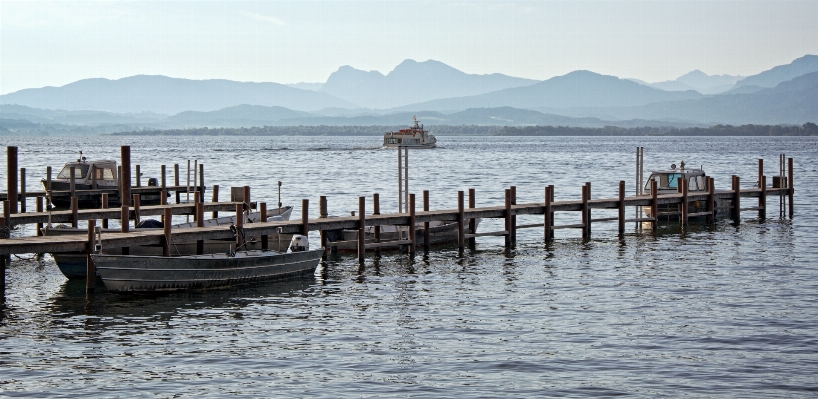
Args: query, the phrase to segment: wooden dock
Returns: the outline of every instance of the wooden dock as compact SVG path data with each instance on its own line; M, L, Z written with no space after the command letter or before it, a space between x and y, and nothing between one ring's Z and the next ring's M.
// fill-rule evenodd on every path
M193 204L166 204L140 207L137 194L134 203L120 208L22 213L13 212L9 199L4 201L4 217L0 219L0 261L3 273L10 254L76 252L90 253L101 248L125 248L145 245L162 246L167 257L173 244L200 242L207 240L236 240L239 245L244 237L262 237L262 247L267 247L267 237L276 234L307 234L311 231L322 232L321 244L326 248L331 246L324 236L323 231L356 230L358 259L363 262L367 250L401 246L412 256L417 250L416 226L424 225L423 234L428 234L430 221L456 223L456 244L461 251L478 237L503 236L507 246L515 243L517 229L542 228L545 241L553 240L555 229L579 229L583 238L590 238L593 223L617 222L619 235L625 234L625 224L631 222L647 223L655 230L661 216L674 216L684 227L692 217L704 217L711 223L719 211L725 211L737 222L742 212L753 211L766 218L768 196L779 196L780 213L785 213L787 199L790 218L793 212L793 160L789 157L785 182L780 178L769 188L763 171L763 161L759 160L758 188L740 188L740 178L733 175L730 190L716 190L713 177L706 178L706 190L689 193L687 180L680 180L677 193L660 195L654 179L649 195L625 196L625 181L619 181L617 198L591 199L591 182L582 186L580 200L554 201L554 186L544 186L543 202L517 204L516 187L506 188L504 205L476 208L475 190L468 190L468 207L463 190L458 192L457 209L429 210L429 191L423 191L422 211L416 211L415 194L408 194L408 213L380 214L377 193L373 197L373 212L366 214L366 197L359 197L358 215L345 217L327 217L326 197L320 197L319 217L310 219L308 199L303 200L301 220L243 224L245 213L250 208L248 187L243 188L245 202L205 202L197 194ZM88 234L54 236L8 237L8 226L70 222L75 226L79 220L88 220ZM129 220L138 220L140 216L161 215L165 221L182 214L192 215L200 227L172 230L168 222L162 230L129 230ZM408 237L390 241L367 242L365 229L374 226L376 240L381 226L407 226ZM236 212L236 232L224 226L203 227L204 211ZM475 219L504 219L503 230L477 233ZM96 230L96 221L101 219L107 227L107 219L121 219L122 232L99 234ZM580 213L576 224L554 225L555 212ZM654 217L625 218L627 207L646 207ZM516 217L523 215L542 215L542 223L518 225ZM617 209L617 216L593 219L592 211L598 209ZM705 212L688 213L689 203L707 204ZM758 198L757 206L741 208L741 198ZM93 292L94 268L89 262L87 288ZM266 220L266 203L260 202L261 220ZM429 240L427 235L423 241L423 252L429 252ZM729 204L726 209L717 209L715 203ZM659 207L667 208L679 210L659 213ZM0 284L5 285L4 272L1 277Z

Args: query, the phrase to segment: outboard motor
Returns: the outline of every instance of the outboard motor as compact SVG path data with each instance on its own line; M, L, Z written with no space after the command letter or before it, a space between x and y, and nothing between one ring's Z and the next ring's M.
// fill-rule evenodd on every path
M152 178L148 178L148 186L157 186L159 185L158 180L157 178L151 177Z
M291 242L290 247L290 252L296 252L307 251L309 248L308 237L301 235L294 235Z

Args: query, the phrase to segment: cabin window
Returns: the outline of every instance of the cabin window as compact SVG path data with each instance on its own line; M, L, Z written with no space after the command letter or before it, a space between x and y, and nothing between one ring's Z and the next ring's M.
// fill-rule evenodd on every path
M70 179L70 171L73 166L75 173L75 179L83 179L87 176L90 166L88 165L68 165L63 167L63 168L57 176L58 179Z
M699 190L703 190L705 189L704 176L697 176L696 179L698 183L699 189Z
M114 178L113 169L109 168L102 168L98 167L96 170L96 179L99 180L114 180Z
M678 181L683 178L682 174L671 173L662 176L663 178L659 185L664 188L678 188Z
M697 191L699 190L698 185L697 178L693 176L691 176L688 180L688 190L691 191Z

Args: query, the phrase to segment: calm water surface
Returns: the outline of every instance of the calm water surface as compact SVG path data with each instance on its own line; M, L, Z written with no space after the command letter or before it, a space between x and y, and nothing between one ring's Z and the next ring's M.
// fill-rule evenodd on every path
M410 192L431 191L432 209L455 208L458 190L476 189L478 206L501 206L504 188L516 184L520 203L542 201L544 185L555 184L557 200L578 199L583 183L593 182L593 198L615 197L619 179L633 191L635 146L645 146L646 170L664 168L683 159L689 166L703 166L721 188L729 188L729 175L738 174L747 188L755 181L758 157L766 160L766 175L777 175L779 152L795 158L795 217L779 218L777 198L770 198L767 220L745 211L739 225L723 219L714 224L692 223L687 229L665 222L655 233L630 226L624 240L615 236L616 223L596 223L591 240L583 241L577 231L559 230L554 244L544 244L541 229L520 230L516 247L506 251L501 237L479 238L476 247L460 255L451 247L411 259L395 252L368 258L362 267L350 255L330 258L313 278L249 285L227 289L156 296L120 296L102 292L86 299L83 282L68 282L50 258L16 257L6 273L7 286L0 316L0 397L162 397L219 396L242 397L521 397L570 396L813 397L818 391L818 205L817 138L554 138L440 137L441 148L410 153ZM277 203L276 181L283 181L282 202L296 206L298 216L302 197L310 199L315 212L319 195L328 195L330 214L343 215L357 208L357 197L380 193L383 211L397 209L396 151L379 149L379 137L209 138L3 138L3 144L19 146L20 166L28 169L29 190L34 190L47 165L58 166L82 149L89 158L118 158L120 145L131 145L133 164L140 164L146 176L158 176L159 166L197 159L205 164L206 185L253 186L253 199ZM502 220L484 220L481 231L501 230ZM558 224L577 223L578 214L558 215ZM519 217L518 224L536 223L540 217ZM600 210L593 217L615 216ZM0 179L5 188L5 167Z

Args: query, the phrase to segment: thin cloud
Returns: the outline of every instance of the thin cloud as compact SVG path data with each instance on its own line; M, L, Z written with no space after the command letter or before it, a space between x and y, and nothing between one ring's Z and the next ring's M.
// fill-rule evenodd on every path
M287 24L282 20L273 16L271 16L255 13L244 11L242 11L241 14L261 22L273 24L279 26L284 26Z

